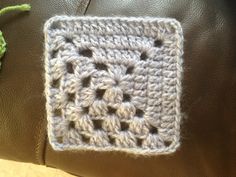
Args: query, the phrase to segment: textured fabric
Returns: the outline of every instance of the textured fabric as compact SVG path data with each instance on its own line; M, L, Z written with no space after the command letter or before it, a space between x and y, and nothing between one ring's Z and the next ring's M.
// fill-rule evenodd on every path
M48 20L45 26L45 62L46 78L45 91L47 102L48 135L50 143L55 150L87 150L110 151L115 150L147 155L174 152L179 145L180 133L180 121L181 117L180 104L182 60L182 45L183 39L181 26L175 19L154 18L123 18L115 17L111 18L95 17L77 17L57 16Z

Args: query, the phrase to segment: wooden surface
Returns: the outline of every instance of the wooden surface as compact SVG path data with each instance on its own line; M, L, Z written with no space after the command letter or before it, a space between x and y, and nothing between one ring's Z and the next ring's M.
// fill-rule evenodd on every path
M43 166L26 163L14 162L15 161L0 160L0 177L41 177L73 177L73 176L62 171L56 169L50 168Z

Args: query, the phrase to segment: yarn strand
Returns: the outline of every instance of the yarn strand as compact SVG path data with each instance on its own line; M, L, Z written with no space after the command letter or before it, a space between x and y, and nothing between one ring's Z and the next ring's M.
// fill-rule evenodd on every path
M30 11L31 10L31 6L28 4L24 4L20 5L10 6L4 8L0 10L0 16L12 11Z
M4 8L0 10L0 16L1 16L9 12L14 11L29 11L31 10L31 6L28 4L24 4L20 5L10 6ZM5 40L1 31L0 32L0 61L1 59L4 55L6 51L6 46L7 44ZM1 68L1 60L0 62L0 70Z

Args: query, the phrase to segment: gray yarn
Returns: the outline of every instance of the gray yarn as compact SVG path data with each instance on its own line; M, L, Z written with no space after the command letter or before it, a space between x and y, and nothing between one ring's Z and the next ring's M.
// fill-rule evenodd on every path
M175 151L180 143L180 122L181 118L180 105L183 41L182 28L177 20L165 18L99 17L81 17L55 16L47 21L44 28L45 38L45 76L46 80L45 87L48 128L48 135L50 143L55 150L85 150L108 151L124 151L129 153L149 155L170 153Z

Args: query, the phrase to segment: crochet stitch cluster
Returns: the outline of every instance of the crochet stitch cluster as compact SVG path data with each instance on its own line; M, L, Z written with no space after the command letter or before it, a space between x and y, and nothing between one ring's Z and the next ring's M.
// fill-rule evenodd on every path
M77 17L57 16L48 20L45 26L45 60L46 80L45 89L47 104L48 134L51 145L56 150L87 150L110 151L115 150L138 154L157 154L174 152L179 145L180 109L181 76L182 66L182 32L179 22L173 19L157 18L139 18L113 17L109 18L99 17Z

